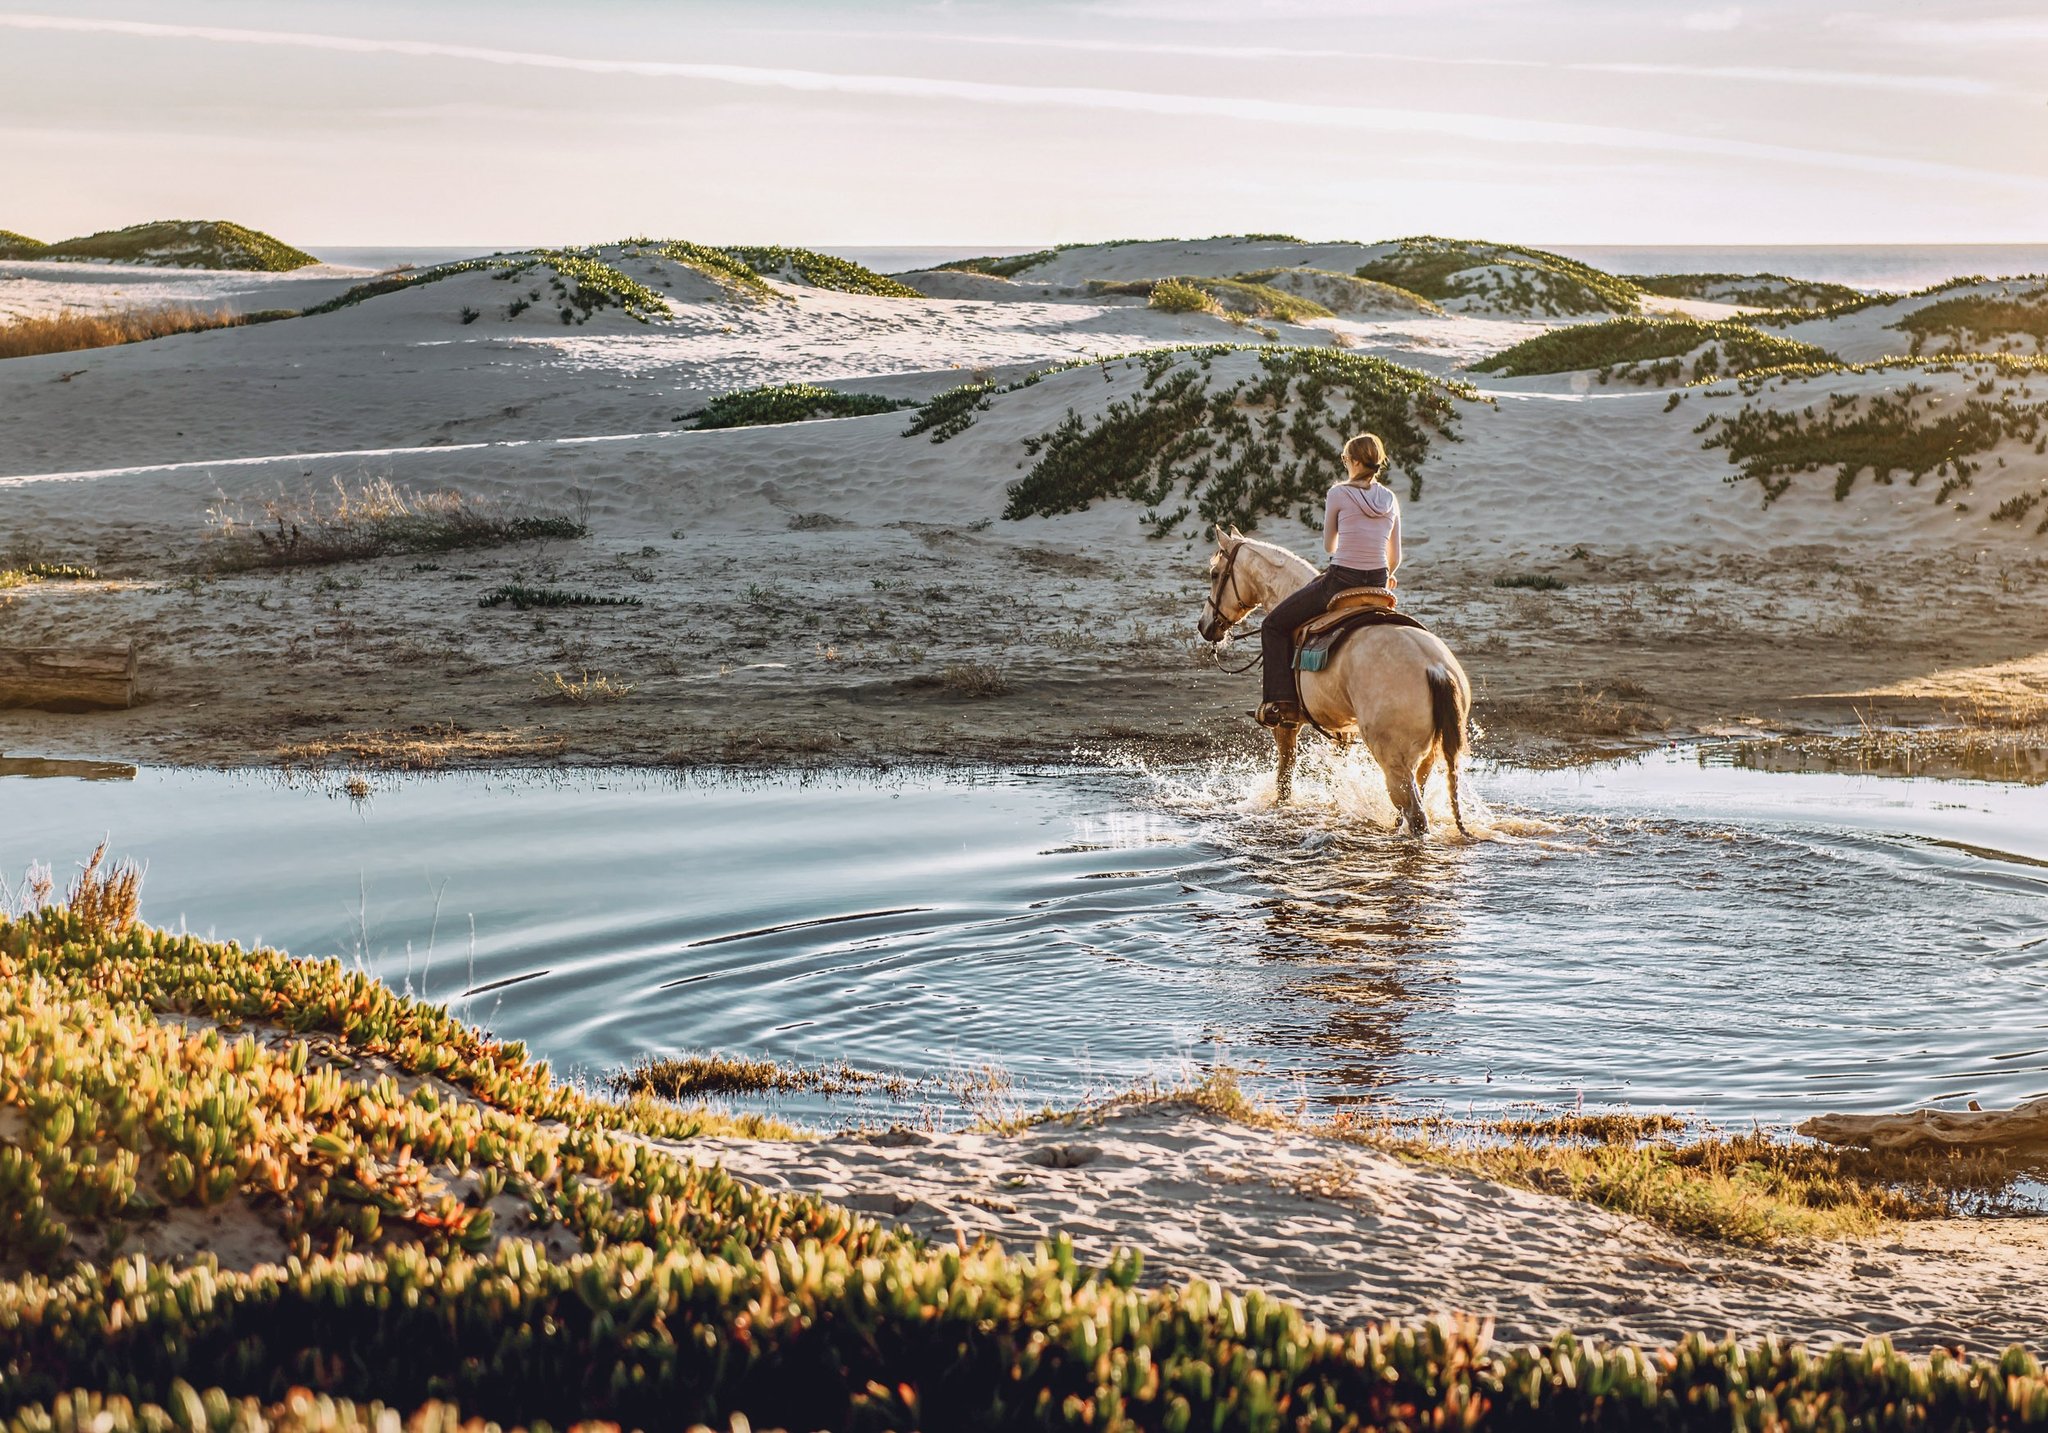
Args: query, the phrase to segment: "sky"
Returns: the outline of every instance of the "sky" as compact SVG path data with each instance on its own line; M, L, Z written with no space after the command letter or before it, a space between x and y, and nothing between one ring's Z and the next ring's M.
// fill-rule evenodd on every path
M159 217L233 218L303 246L581 244L641 233L725 243L1006 246L1254 231L1368 240L1418 233L1567 244L2027 243L2048 241L2048 8L1999 0L1717 4L1611 0L939 0L923 3L678 0L48 0L22 7L0 0L0 226L48 240Z

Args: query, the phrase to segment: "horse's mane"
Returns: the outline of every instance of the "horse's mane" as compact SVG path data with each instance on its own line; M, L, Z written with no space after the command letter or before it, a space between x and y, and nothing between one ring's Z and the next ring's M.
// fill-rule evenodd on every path
M1233 544L1251 547L1278 561L1284 566L1292 566L1302 568L1313 574L1315 570L1314 565L1281 545L1234 533Z

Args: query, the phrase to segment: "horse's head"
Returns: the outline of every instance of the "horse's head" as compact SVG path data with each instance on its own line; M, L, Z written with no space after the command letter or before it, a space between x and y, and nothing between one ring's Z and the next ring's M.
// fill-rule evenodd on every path
M1238 563L1247 543L1234 526L1226 531L1219 523L1214 530L1218 548L1209 561L1210 588L1197 627L1202 640L1213 643L1222 641L1234 626L1259 604L1246 574L1238 571Z

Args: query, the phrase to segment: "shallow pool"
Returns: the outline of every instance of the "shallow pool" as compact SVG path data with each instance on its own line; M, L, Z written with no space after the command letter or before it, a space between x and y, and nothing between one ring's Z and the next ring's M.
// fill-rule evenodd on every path
M1258 768L1032 770L965 775L706 780L631 773L381 778L367 801L265 775L0 765L0 871L17 878L33 858L65 868L100 841L147 864L143 912L151 922L362 962L392 984L441 1001L593 1079L645 1055L713 1048L917 1076L909 1088L836 1103L839 1116L949 1112L997 1066L1016 1105L1067 1101L1219 1060L1247 1069L1283 1099L1415 1101L1480 1114L1517 1102L1674 1109L1725 1121L1788 1121L1826 1109L1879 1109L1972 1097L1999 1104L2048 1092L2048 795L2000 785L1744 771L1687 753L1570 772L1482 769L1467 789L1476 840L1412 844L1383 833L1384 797L1372 772L1312 764L1297 808L1277 812Z

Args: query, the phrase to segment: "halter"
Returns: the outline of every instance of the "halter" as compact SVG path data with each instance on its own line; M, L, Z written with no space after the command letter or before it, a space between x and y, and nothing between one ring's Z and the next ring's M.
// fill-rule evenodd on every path
M1235 574L1235 562L1246 544L1241 540L1227 550L1223 574L1213 581L1210 592L1205 599L1205 608L1213 614L1218 624L1224 628L1223 636L1215 640L1218 644L1230 636L1229 628L1236 624L1226 622L1218 594L1228 588L1227 595L1238 596ZM1235 671L1239 673L1249 670L1261 660L1256 655L1251 662ZM1256 636L1262 631L1263 627L1247 632L1246 637Z

